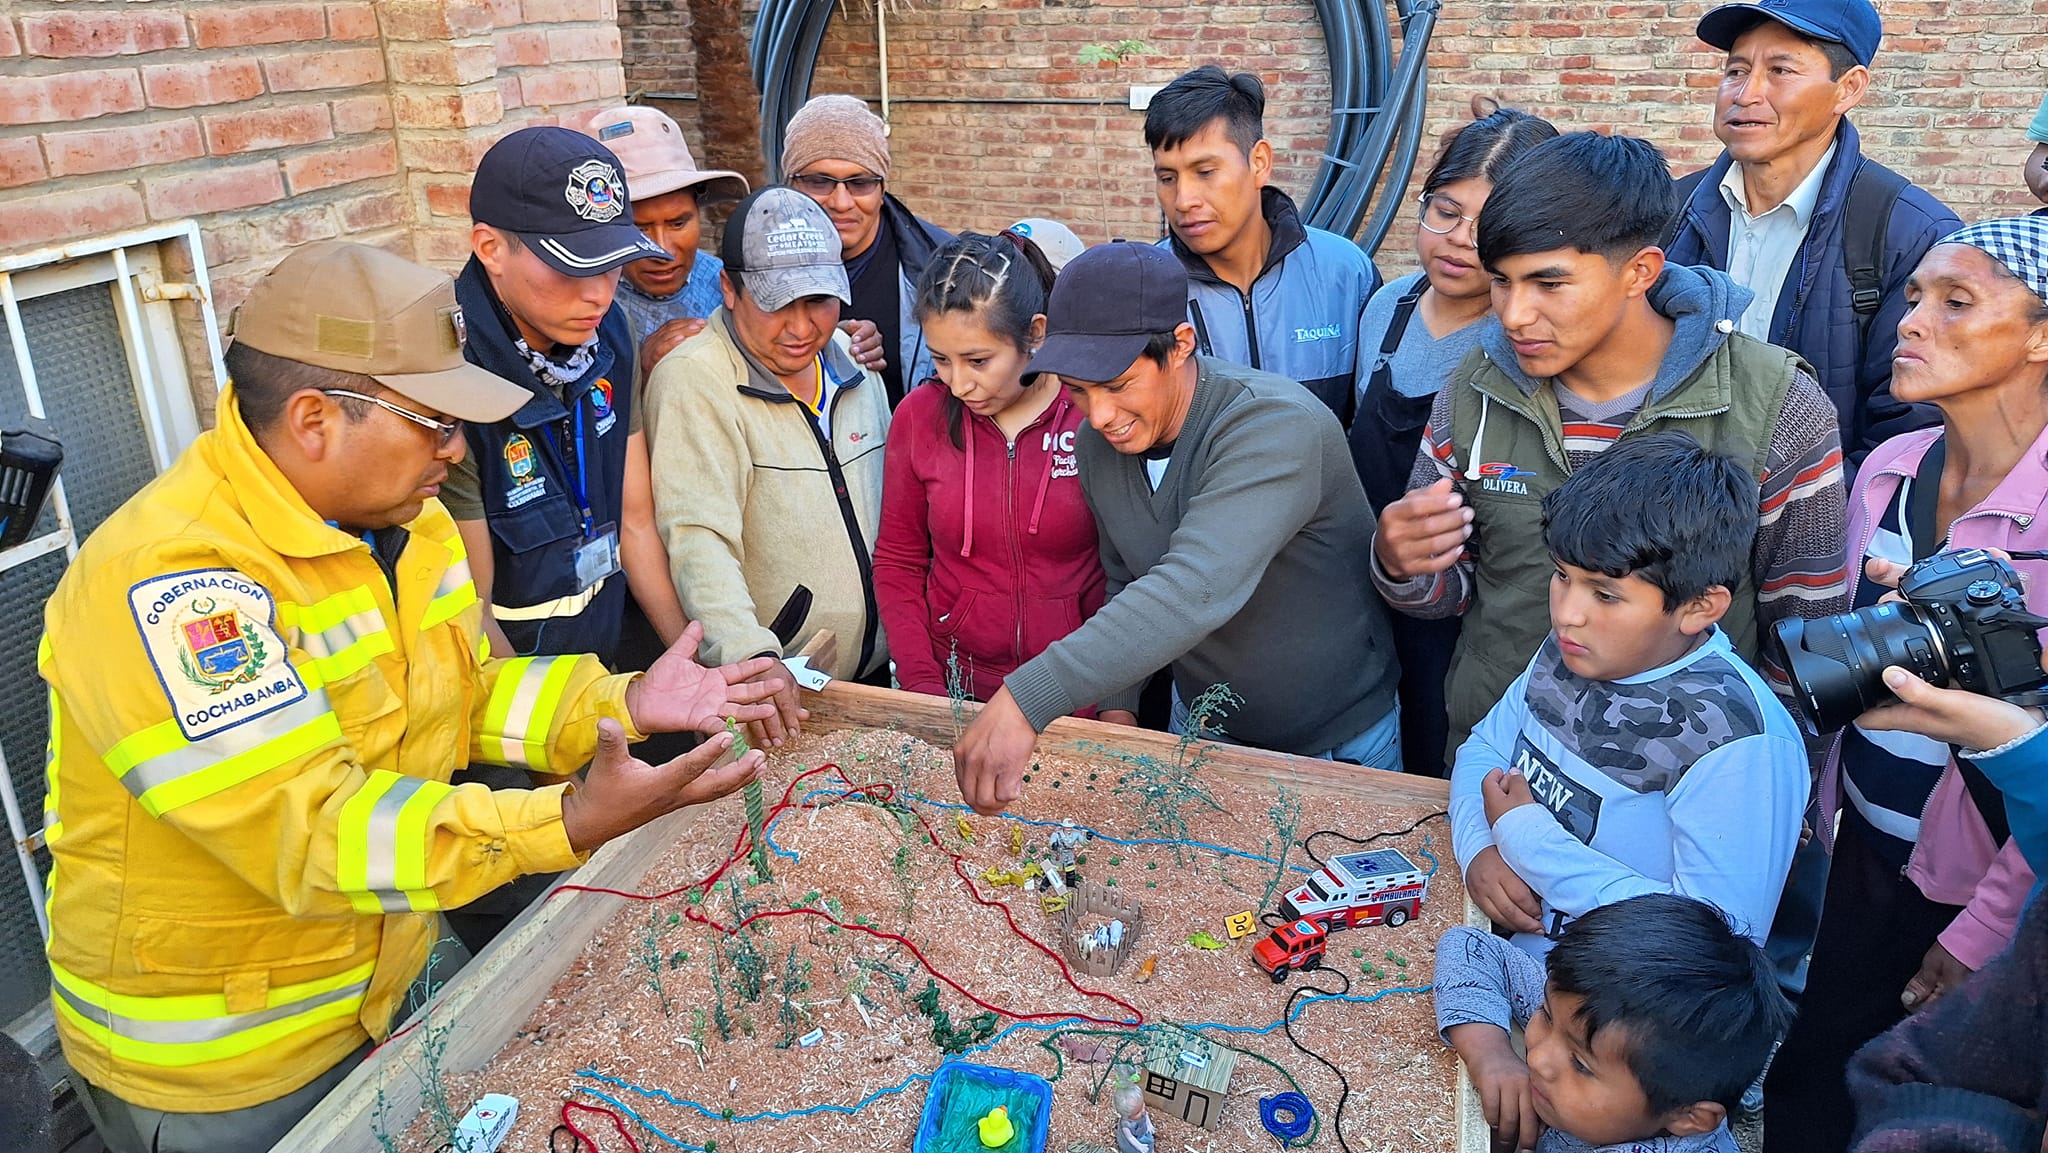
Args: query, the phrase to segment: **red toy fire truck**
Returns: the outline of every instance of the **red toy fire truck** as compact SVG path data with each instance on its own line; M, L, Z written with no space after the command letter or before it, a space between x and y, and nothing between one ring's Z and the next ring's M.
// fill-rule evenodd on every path
M1326 867L1308 877L1305 884L1287 894L1280 903L1280 914L1289 921L1312 921L1328 932L1351 927L1384 923L1396 928L1419 916L1426 896L1428 873L1398 849L1387 848L1332 857Z

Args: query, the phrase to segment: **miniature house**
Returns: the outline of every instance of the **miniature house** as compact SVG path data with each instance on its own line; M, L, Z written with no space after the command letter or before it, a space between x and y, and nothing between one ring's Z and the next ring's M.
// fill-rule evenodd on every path
M1164 1024L1157 1029L1146 1051L1141 1086L1148 1105L1206 1129L1216 1129L1238 1056L1236 1051L1212 1042L1191 1031Z

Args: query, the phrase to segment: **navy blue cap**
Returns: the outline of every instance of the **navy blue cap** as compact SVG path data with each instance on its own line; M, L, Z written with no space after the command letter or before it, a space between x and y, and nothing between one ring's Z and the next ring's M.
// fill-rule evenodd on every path
M1181 261L1163 246L1115 241L1090 248L1071 259L1058 275L1047 308L1047 336L1029 363L1029 372L1049 372L1068 379L1092 383L1114 381L1132 367L1154 335L1175 331L1186 319L1189 281Z
M1699 40L1724 51L1731 50L1736 39L1756 24L1760 17L1775 20L1808 37L1843 45L1858 63L1869 67L1878 49L1883 32L1881 18L1869 0L1758 0L1751 2L1724 4L1703 15L1695 30Z
M666 251L647 238L633 223L624 171L614 154L592 137L565 128L540 126L513 131L495 143L479 162L471 187L470 212L474 221L514 233L547 264L568 277L596 276L641 258L669 259Z

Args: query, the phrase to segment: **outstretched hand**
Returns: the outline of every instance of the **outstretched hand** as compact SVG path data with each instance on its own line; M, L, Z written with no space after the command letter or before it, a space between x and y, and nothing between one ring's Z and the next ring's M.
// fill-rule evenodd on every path
M765 753L753 749L729 763L717 764L733 748L733 737L725 732L710 738L696 748L658 766L631 756L623 730L614 719L599 720L597 750L583 781L564 796L563 827L573 851L587 853L611 840L675 810L723 798L755 778L765 764Z
M643 732L694 731L709 734L723 733L727 716L743 722L764 721L778 713L774 697L789 681L786 673L772 657L759 657L714 668L703 667L694 658L703 635L702 623L691 621L675 644L626 689L626 705L636 727Z
M984 816L1000 814L1021 795L1022 778L1039 736L1005 687L978 713L957 742L954 751L956 776L964 802Z

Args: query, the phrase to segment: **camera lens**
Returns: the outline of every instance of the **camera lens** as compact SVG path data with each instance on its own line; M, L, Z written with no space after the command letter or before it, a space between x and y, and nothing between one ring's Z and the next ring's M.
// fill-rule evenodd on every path
M1887 602L1816 620L1786 619L1772 629L1773 652L1795 686L1794 699L1803 720L1815 733L1827 733L1843 727L1859 715L1892 696L1880 677L1884 668L1897 664L1932 684L1947 681L1946 663L1938 636L1918 609L1909 604Z

